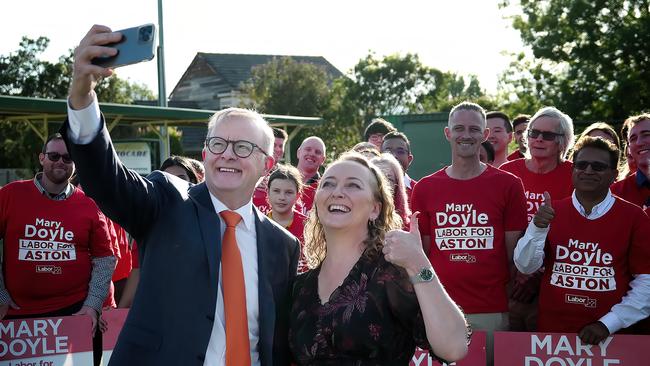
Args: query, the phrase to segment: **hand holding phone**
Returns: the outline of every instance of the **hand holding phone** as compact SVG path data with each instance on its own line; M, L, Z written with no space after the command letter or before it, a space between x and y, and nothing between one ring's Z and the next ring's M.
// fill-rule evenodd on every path
M118 42L104 45L107 47L112 47L117 49L117 55L108 57L97 57L92 60L92 64L107 68L114 68L152 60L155 54L155 33L156 29L154 24L147 24L118 31L122 34L122 39Z

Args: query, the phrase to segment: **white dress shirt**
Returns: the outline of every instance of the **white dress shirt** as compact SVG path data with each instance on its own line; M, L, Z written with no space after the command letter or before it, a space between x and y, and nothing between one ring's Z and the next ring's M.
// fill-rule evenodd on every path
M259 309L257 244L254 213L252 200L235 211L243 218L236 227L237 244L241 253L245 284L248 326L252 366L260 366L258 345L259 335ZM73 110L68 101L69 135L72 142L78 144L88 144L96 137L99 132L101 124L99 105L95 96L93 102L85 108L80 110ZM220 266L217 302L215 310L215 320L206 352L204 366L225 366L225 324L221 269ZM217 213L229 209L210 192L211 199ZM225 231L226 226L223 220L219 215L222 238Z
M650 274L635 275L630 284L631 288L618 304L614 305L609 313L599 319L608 329L611 335L621 329L629 326L650 315ZM543 265L546 237L550 229L550 225L546 228L539 228L531 220L524 235L520 238L514 251L514 261L517 268L521 273L528 274L535 272ZM572 202L575 208L581 215L589 220L595 220L605 215L612 207L616 200L610 191L602 202L593 207L591 212L588 216L584 208L577 199L574 189L572 197Z

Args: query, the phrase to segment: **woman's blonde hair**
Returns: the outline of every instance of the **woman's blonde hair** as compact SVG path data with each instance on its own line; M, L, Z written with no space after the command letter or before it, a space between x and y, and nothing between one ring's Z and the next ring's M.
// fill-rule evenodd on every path
M372 256L377 255L382 251L384 237L387 231L402 228L402 222L394 207L391 188L389 184L378 167L356 152L346 152L328 166L326 170L339 163L349 161L362 165L370 171L373 178L371 184L374 198L381 206L380 212L376 220L369 220L367 225L368 235L364 242L366 248L365 255ZM309 267L316 268L322 263L327 253L326 241L323 228L318 216L316 204L315 202L304 228L305 252ZM321 188L320 183L316 193L316 198Z

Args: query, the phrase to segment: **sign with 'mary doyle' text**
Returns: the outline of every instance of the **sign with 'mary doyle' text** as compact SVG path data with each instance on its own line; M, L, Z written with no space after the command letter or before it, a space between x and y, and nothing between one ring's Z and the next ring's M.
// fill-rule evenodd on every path
M0 366L60 366L93 365L93 354L91 324L91 319L87 316L68 316L47 318L6 320L0 322Z
M584 344L576 334L561 333L494 332L494 365L547 366L611 366L615 365L636 366L648 366L650 357L650 336L618 335L610 336L598 345Z

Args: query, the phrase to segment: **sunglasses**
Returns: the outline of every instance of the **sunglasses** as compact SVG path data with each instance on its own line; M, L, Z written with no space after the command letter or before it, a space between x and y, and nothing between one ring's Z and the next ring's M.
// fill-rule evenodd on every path
M576 161L573 165L574 169L583 171L586 170L590 165L592 169L592 170L597 172L601 172L604 171L609 168L609 165L601 162L580 161Z
M49 152L45 153L50 161L55 162L56 162L60 159L62 159L64 163L68 164L72 163L72 160L69 154L62 154L55 152Z
M541 135L543 140L547 141L551 141L555 140L556 137L563 136L563 134L561 134L549 131L542 131L534 129L529 129L528 132L528 137L533 138L533 139L537 138Z

